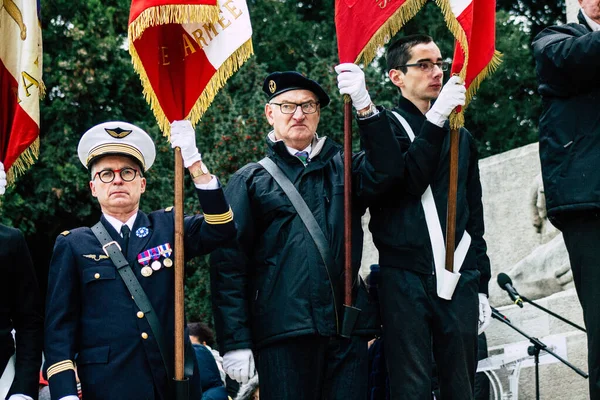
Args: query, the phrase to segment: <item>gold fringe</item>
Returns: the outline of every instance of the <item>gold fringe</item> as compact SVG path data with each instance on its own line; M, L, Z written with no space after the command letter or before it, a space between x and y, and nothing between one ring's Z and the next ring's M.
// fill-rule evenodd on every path
M154 26L162 25L171 23L176 24L198 23L207 22L216 22L219 18L219 5L163 5L145 9L129 26L128 31L128 35L130 43L139 38L143 33L145 29Z
M409 0L396 10L392 15L377 31L371 38L357 57L355 63L367 65L373 60L378 49L382 46L392 37L410 20L415 16L422 7L426 4L428 0Z
M23 174L23 173L35 163L39 156L40 144L39 135L34 141L28 148L24 150L11 167L6 173L7 177L7 185L10 186L14 185L16 178Z
M488 64L473 80L469 86L466 95L466 101L464 106L459 113L453 112L450 116L450 127L457 129L464 126L464 111L472 99L483 81L487 76L495 71L501 62L501 53L494 50L494 55ZM466 76L469 58L469 48L466 34L452 11L449 0L434 0L441 10L447 25L449 29L464 52L464 63L459 75L464 80Z
M214 99L219 90L223 87L227 80L254 54L253 49L252 40L250 39L242 45L220 66L206 86L204 90L189 113L185 118L190 120L193 126L199 121ZM153 90L138 54L132 41L130 43L129 49L132 59L134 69L140 76L143 88L143 93L146 100L149 104L157 120L159 126L165 137L170 138L170 123L164 112L160 106L157 96Z

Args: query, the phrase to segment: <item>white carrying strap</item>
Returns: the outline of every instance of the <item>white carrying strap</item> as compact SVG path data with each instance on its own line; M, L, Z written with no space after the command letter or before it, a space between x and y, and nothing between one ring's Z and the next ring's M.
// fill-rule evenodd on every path
M14 379L15 373L15 355L13 354L10 358L2 375L0 379L0 398L3 399L5 398L12 385Z
M453 272L447 271L445 268L446 249L440 221L432 191L429 185L420 199L424 212L433 253L437 285L437 293L439 297L450 301L460 277L459 271L465 259L471 243L471 236L465 231L461 240L455 250ZM414 141L415 136L413 131L406 119L396 112L392 111L407 133L411 142Z

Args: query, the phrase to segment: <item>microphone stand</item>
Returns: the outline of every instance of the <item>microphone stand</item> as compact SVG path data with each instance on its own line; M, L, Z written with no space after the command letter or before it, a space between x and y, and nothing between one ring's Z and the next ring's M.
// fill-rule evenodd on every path
M533 301L529 299L524 296L520 295L520 298L524 301L551 315L560 320L582 331L587 333L586 329L576 324L557 314L539 305Z
M501 317L495 313L492 313L492 317L507 325L529 340L533 345L528 347L528 354L534 356L535 368L536 400L540 400L539 385L539 355L541 350L544 350L569 367L581 376L586 379L590 376L552 351L543 342L536 338L529 336L506 319Z

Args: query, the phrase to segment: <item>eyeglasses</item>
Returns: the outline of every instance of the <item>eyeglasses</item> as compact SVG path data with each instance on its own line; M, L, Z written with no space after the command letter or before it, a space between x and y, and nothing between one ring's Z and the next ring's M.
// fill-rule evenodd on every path
M285 114L294 114L296 111L298 106L300 106L303 113L306 114L312 114L316 112L318 108L319 103L311 101L310 102L300 103L302 104L292 103L268 103L270 104L279 106L282 113Z
M410 64L400 65L395 67L394 69L398 69L404 67L418 67L421 71L426 72L430 72L433 70L435 66L439 67L442 71L447 71L448 69L449 63L447 62L434 62L436 63L429 61L419 61L421 62Z
M138 172L137 170L132 168L127 167L120 169L116 170L106 169L96 173L94 177L98 176L103 183L109 183L113 182L118 172L122 180L126 182L130 182L134 180Z

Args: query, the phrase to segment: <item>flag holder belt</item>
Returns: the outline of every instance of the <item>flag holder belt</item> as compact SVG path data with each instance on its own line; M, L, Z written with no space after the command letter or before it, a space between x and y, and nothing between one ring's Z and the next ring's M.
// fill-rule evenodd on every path
M102 223L99 222L92 227L92 231L101 244L104 252L108 255L115 266L138 308L143 312L148 322L157 344L165 367L168 375L168 384L172 392L173 367L171 362L172 358L165 341L163 331L155 311L151 303L122 252L118 243L114 241ZM186 346L185 369L185 375L190 377L193 373L193 362L189 355L188 345Z
M274 161L266 157L258 162L271 175L287 196L300 217L317 248L324 263L331 287L333 299L337 330L340 335L347 338L350 337L358 316L359 309L349 305L345 305L341 331L338 325L338 312L332 278L331 278L332 269L335 264L334 260L329 250L330 247L324 233L304 200L293 184L281 169L277 165Z

